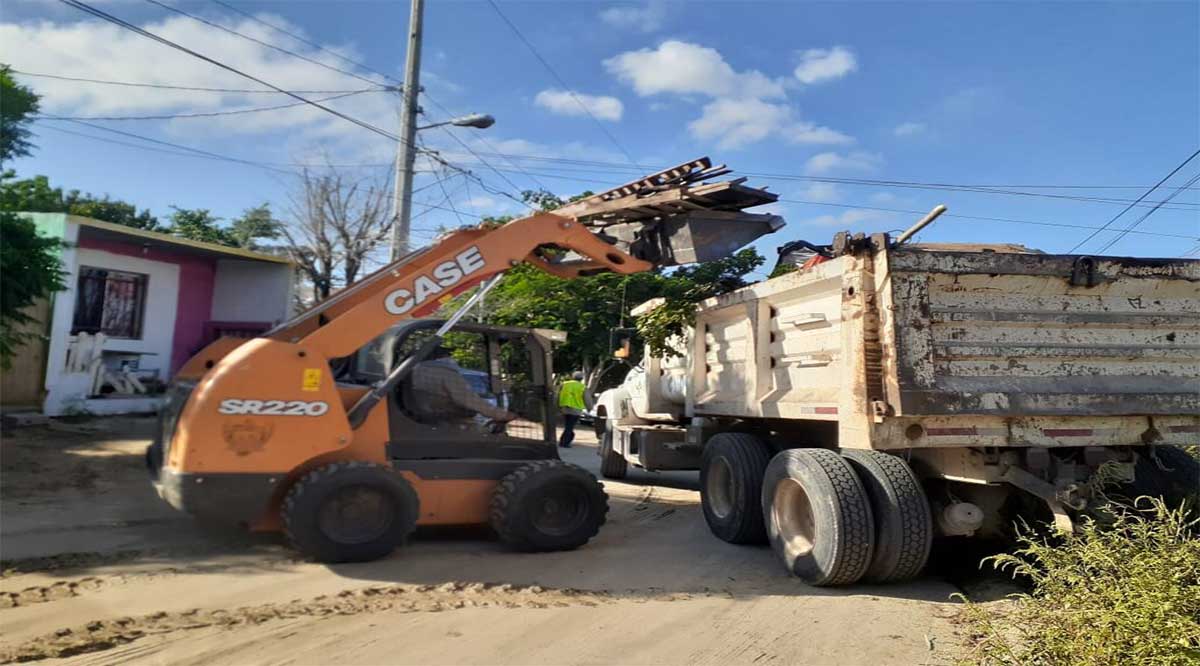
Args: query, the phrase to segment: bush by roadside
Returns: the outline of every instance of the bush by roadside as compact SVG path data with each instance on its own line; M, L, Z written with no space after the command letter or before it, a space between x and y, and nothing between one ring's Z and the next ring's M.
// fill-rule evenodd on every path
M1143 497L1134 506L1112 504L1110 522L1085 521L1075 535L1068 537L1043 537L1026 530L1015 552L989 558L995 566L1031 582L1031 592L1012 596L1011 603L986 606L967 602L964 614L976 641L967 659L970 663L995 664L1099 665L1150 664L1168 666L1200 663L1200 518L1182 508L1172 509L1160 500Z

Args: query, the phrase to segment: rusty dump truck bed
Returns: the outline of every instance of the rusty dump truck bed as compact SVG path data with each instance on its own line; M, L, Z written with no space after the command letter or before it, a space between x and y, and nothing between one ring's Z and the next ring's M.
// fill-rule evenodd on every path
M1200 426L1200 261L1054 255L1031 252L967 251L915 246L890 247L872 243L805 270L759 283L700 304L691 345L691 386L686 407L689 416L823 420L837 422L841 447L1126 445L1152 442L1194 443Z

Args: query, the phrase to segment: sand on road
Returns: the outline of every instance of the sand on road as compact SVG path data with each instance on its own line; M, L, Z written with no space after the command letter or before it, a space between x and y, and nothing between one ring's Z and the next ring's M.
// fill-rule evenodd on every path
M327 567L302 560L271 535L240 535L203 529L160 502L145 477L140 458L151 426L145 419L110 419L64 431L33 427L5 434L0 554L6 571L0 582L0 662L31 660L76 664L322 664L383 664L890 664L953 663L959 653L953 586L933 576L900 585L813 588L787 576L768 548L729 545L712 536L703 522L695 473L651 474L634 469L624 482L605 481L612 511L599 536L582 549L568 553L522 554L508 551L481 530L423 532L384 561ZM580 443L563 457L598 473L593 438L581 432Z

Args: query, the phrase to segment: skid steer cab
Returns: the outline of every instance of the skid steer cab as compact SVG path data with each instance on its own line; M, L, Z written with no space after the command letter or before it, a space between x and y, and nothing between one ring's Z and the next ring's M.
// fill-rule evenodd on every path
M367 561L388 555L419 525L488 525L508 544L527 551L576 549L597 534L607 515L607 498L599 483L586 470L560 461L555 443L557 413L552 382L551 343L566 339L562 332L460 323L430 346L443 321L418 319L393 326L352 355L336 359L306 380L315 385L331 377L340 400L349 405L417 353L428 352L403 381L397 382L359 432L374 439L387 459L376 462L319 457L291 471L255 469L269 464L272 447L293 448L301 443L277 439L266 416L293 414L297 420L318 419L328 410L323 401L285 401L226 399L217 408L225 418L220 444L248 467L244 472L188 473L181 464L190 457L178 450L180 418L194 384L176 382L161 415L161 438L147 454L161 494L170 504L204 521L246 525L264 531L282 527L294 547L323 562Z

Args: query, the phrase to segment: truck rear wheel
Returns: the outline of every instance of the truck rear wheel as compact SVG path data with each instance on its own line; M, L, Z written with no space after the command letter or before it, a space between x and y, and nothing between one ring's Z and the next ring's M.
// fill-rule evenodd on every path
M283 502L282 515L285 534L297 550L323 563L366 562L387 556L411 534L418 518L419 497L409 482L389 468L366 462L344 462L323 466L306 474L290 488Z
M910 579L918 575L928 560L932 542L933 525L930 505L918 478L907 463L898 457L879 451L847 449L840 451L862 482L871 506L875 527L875 551L864 579L871 582L892 582Z
M594 537L605 522L608 509L607 496L598 481L583 468L558 460L542 460L523 465L501 479L492 497L490 505L490 524L502 541L522 551L558 551L578 548Z
M850 584L860 579L870 567L874 550L875 531L870 504L865 489L848 462L834 452L822 449L790 449L778 453L768 465L762 487L762 508L771 545L790 572L811 585L822 586Z
M722 540L736 544L761 543L767 540L760 500L764 473L770 460L771 451L767 444L757 437L743 433L720 433L710 438L703 450L700 472L700 480L702 507L705 519L712 533Z
M599 453L601 460L601 475L608 479L624 479L627 475L628 464L622 453L614 450L614 434L609 428L605 427L600 438Z

